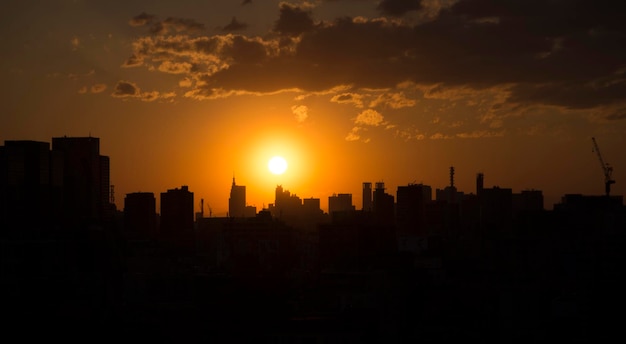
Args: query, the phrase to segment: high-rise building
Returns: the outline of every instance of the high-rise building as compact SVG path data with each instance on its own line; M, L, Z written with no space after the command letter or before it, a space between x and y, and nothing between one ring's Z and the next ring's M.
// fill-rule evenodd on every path
M333 213L338 212L343 212L354 211L355 207L352 204L352 194L343 194L339 193L341 194L336 194L329 196L328 201L328 213L332 215Z
M110 185L109 176L109 157L101 156L99 150L99 138L91 137L58 137L52 139L52 147L53 153L61 157L63 164L63 214L68 224L75 225L83 225L99 223L107 218L106 210L110 207L108 198Z
M137 192L127 194L124 200L124 230L130 238L144 239L156 238L156 200L154 194L150 192Z
M56 208L61 202L59 190L61 186L57 175L55 179L51 174L61 172L52 169L52 156L49 143L32 141L5 141L5 145L0 147L0 223L15 228L21 228L52 223L52 217L55 213Z
M233 177L229 200L229 217L236 218L241 218L246 217L247 210L246 209L246 187L242 185L236 185L235 178Z
M370 182L364 182L363 185L362 206L362 210L365 211L372 211L373 209L372 194L372 183Z
M166 192L160 194L160 205L161 209L160 216L160 226L159 235L162 239L174 242L188 242L193 239L194 217L194 194L188 190L188 186L183 186L180 188L170 189Z
M385 192L385 186L383 182L377 182L375 185L376 187L374 191L373 198L373 211L375 220L379 223L384 224L392 224L394 221L395 204L394 203L394 196L390 195Z
M396 219L398 227L401 231L410 232L418 232L424 226L426 205L432 200L432 189L430 186L421 184L410 184L407 186L398 186L397 190Z

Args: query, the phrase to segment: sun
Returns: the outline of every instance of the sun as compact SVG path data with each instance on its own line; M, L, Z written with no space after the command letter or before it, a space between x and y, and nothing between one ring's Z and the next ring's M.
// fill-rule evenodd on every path
M276 175L280 175L284 173L286 170L288 165L286 160L283 157L279 156L274 156L269 160L268 164L268 168L270 172Z

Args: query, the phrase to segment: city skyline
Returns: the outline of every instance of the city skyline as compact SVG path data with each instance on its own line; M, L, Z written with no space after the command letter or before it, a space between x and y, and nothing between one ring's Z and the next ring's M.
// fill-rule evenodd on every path
M605 160L614 167L612 194L626 195L624 71L626 66L625 29L621 16L608 2L586 1L525 2L503 1L496 4L484 0L416 1L378 0L366 1L136 1L132 2L54 0L43 3L11 2L2 13L0 72L5 81L0 97L0 142L11 140L49 141L51 137L101 137L101 152L110 158L110 182L115 185L117 209L122 209L123 195L135 192L160 192L186 184L218 214L227 213L232 172L246 188L247 203L260 209L272 200L275 186L279 184L303 197L325 199L335 193L351 193L356 207L361 207L361 183L383 181L391 192L408 183L425 183L436 189L448 186L448 167L456 166L456 187L461 191L472 192L476 173L484 173L486 186L500 185L518 191L535 188L543 191L547 210L566 193L603 195L605 182L590 138L595 137ZM290 168L282 175L272 175L266 168L268 160L277 154L286 158Z
M382 180L378 180L374 183L368 180L362 182L362 189L355 193L338 191L317 197L303 195L285 185L276 183L273 198L265 199L260 207L248 201L246 194L247 185L237 184L235 176L232 177L230 192L227 202L228 206L225 211L214 208L215 202L205 202L205 199L214 201L216 196L209 191L201 195L190 205L197 214L201 213L216 217L225 217L248 218L263 210L269 210L279 202L279 193L285 193L289 197L299 200L301 207L308 200L317 200L319 209L330 215L331 202L335 202L334 208L345 210L350 207L364 211L371 210L372 200L377 189L396 198L402 189L413 186L425 187L424 194L427 199L456 203L468 197L477 196L483 188L492 189L507 189L517 195L537 192L541 195L543 210L551 210L560 203L566 195L582 195L582 193L573 191L562 194L555 202L546 201L542 188L532 187L518 190L506 185L485 183L485 176L483 172L476 172L473 186L469 189L457 188L457 176L455 166L449 166L447 174L449 183L444 186L433 186L427 181L411 182L391 187ZM30 149L30 154L44 154L42 150L47 151L50 157L40 158L42 164L49 164L50 182L59 178L59 171L71 171L76 168L80 168L80 159L95 160L98 162L90 162L90 169L102 170L102 180L90 187L96 187L100 190L98 194L91 192L88 197L98 197L100 201L93 200L92 207L103 207L105 214L110 200L120 212L125 208L125 200L127 196L165 194L164 190L136 190L123 194L121 198L115 198L115 185L109 179L110 157L99 155L100 137L69 137L52 137L51 143L29 140L5 140L4 145L9 149ZM72 147L69 156L74 156L73 163L59 170L58 162L59 154L63 155L67 147ZM68 181L80 180L84 181L101 178L86 174L82 176L70 174ZM186 192L190 189L188 184L184 183L178 186L167 187L168 193L181 187ZM157 199L155 205L157 210L162 208L161 200ZM623 197L623 195L612 192L611 196ZM354 185L340 187L345 190ZM596 153L602 163L601 153ZM589 196L599 196L602 194L593 194ZM0 150L5 147L0 145ZM372 188L375 183L376 189ZM349 199L350 205L346 204Z

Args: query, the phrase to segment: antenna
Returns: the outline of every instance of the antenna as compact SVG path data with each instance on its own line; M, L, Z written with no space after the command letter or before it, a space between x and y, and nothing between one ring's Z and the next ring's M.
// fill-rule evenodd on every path
M454 178L455 170L453 166L451 166L450 169L450 187L454 188Z

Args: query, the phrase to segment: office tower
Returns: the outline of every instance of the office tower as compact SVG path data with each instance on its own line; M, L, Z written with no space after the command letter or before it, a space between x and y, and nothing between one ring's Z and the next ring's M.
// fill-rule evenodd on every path
M484 177L483 173L478 173L476 179L476 195L480 197L482 192L484 188Z
M45 223L52 223L53 208L60 203L60 198L53 197L59 195L53 188L60 188L60 184L52 184L60 179L52 177L51 161L52 157L49 143L32 141L5 141L5 145L0 148L0 223L15 229L41 225Z
M137 192L127 194L124 200L124 231L128 237L139 239L146 239L155 238L156 234L156 200L154 194L150 192Z
M362 210L365 211L372 211L373 209L372 196L372 183L370 182L364 182L363 185L362 206Z
M101 207L100 211L102 215L102 219L106 221L112 219L113 215L113 206L110 201L110 160L108 156L104 156L100 155L100 174L101 172L100 181L100 207Z
M399 229L408 232L418 232L419 229L424 226L426 205L432 200L432 190L430 186L421 184L410 184L407 186L398 186L397 190L396 219Z
M375 188L373 196L373 211L375 219L380 223L385 224L392 224L394 221L394 214L395 210L394 197L390 195L385 192L385 186L383 182L378 182L375 184Z
M106 219L106 210L109 205L108 199L109 181L109 158L99 155L99 138L91 137L60 137L52 139L52 153L60 155L63 162L63 215L68 225L76 225L80 226L99 223Z
M321 203L319 198L304 198L302 201L303 214L317 214L321 212Z
M235 178L233 177L229 201L229 217L237 218L241 218L246 217L246 187L242 185L236 185Z
M272 213L276 217L282 218L284 216L290 217L297 216L301 213L302 203L302 199L295 194L291 194L288 190L283 189L282 185L277 185L275 192L275 201Z
M328 211L331 215L335 212L341 212L354 211L355 209L352 203L352 194L335 194L328 197Z
M166 240L187 240L193 238L194 216L194 194L188 190L188 186L182 186L181 188L169 189L166 193L161 193L160 202L161 211L160 230L159 235Z

